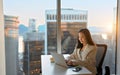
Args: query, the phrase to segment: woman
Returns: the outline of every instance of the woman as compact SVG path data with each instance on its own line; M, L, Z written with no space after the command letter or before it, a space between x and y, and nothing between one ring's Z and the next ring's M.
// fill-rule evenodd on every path
M74 51L70 56L67 62L68 65L73 65L77 66L78 65L86 67L87 69L93 73L93 75L97 74L96 73L96 46L93 41L91 37L91 35L88 29L81 29L78 34L79 37L78 42L74 50Z

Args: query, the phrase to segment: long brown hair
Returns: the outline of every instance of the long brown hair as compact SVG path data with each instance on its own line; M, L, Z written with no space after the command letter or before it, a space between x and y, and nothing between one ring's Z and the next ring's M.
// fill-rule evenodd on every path
M95 44L92 39L91 35L88 29L86 27L85 29L81 29L78 33L80 33L80 32L84 34L85 36L86 42L90 45L95 45ZM77 48L82 48L83 46L83 45L79 40L78 38L78 41Z

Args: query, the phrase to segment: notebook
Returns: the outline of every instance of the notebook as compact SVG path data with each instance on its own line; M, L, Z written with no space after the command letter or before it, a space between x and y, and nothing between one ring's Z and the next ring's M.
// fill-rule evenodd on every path
M52 57L53 57L56 64L67 68L74 67L74 66L67 65L67 64L63 55L62 54L54 53L56 52L51 52Z

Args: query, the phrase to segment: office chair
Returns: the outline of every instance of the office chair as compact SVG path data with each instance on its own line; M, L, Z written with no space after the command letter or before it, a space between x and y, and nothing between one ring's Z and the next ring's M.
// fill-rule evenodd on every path
M105 44L96 44L97 48L96 61L97 74L95 75L102 75L102 66L106 53L107 49L107 45ZM110 73L109 66L105 66L105 75L110 75Z

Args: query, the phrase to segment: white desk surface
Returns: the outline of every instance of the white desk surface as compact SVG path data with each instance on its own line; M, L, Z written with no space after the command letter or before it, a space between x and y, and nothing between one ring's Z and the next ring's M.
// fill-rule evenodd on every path
M41 59L42 69L42 75L92 75L91 72L84 67L81 68L83 69L78 72L73 72L72 69L74 68L67 68L54 64L56 63L51 63L50 60L50 58L53 56L49 55L41 55Z

